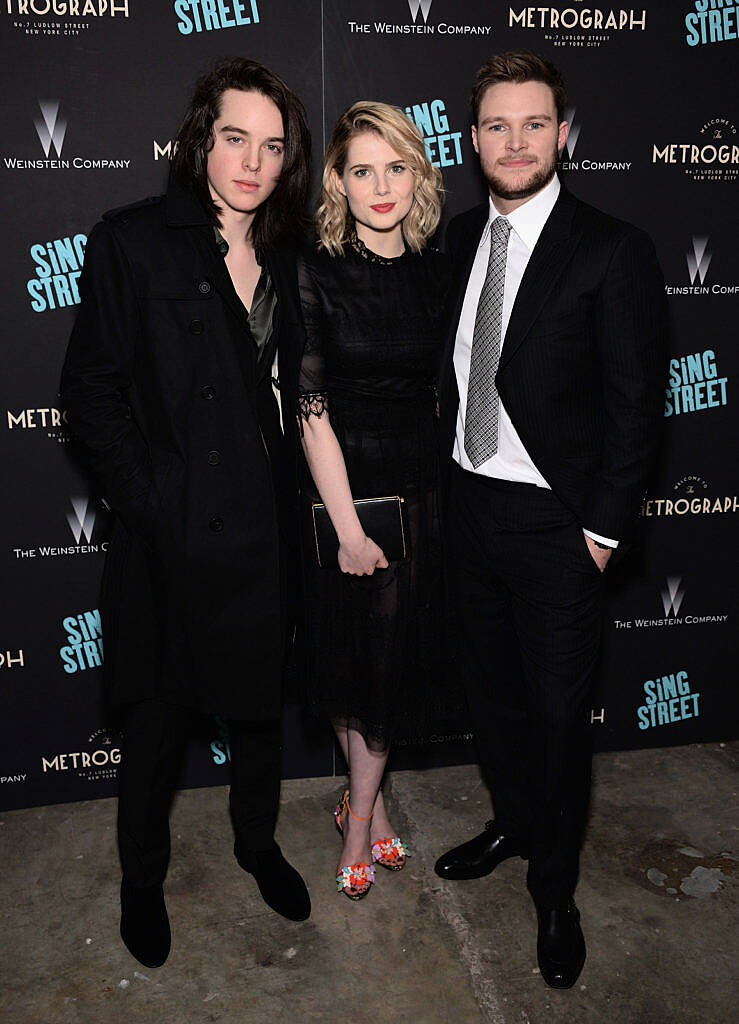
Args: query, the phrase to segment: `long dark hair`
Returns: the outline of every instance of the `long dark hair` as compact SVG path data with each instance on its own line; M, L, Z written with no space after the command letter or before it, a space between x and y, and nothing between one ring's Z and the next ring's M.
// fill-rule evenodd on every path
M306 223L306 208L310 179L311 140L302 103L283 81L273 72L257 62L242 58L231 58L219 62L197 81L191 101L176 137L177 144L172 163L173 171L182 182L190 185L213 220L217 225L219 208L211 197L207 177L207 155L214 145L213 126L220 113L222 94L229 89L257 92L274 102L282 116L285 138L284 162L278 184L271 196L258 207L251 228L252 244L260 249L273 245L280 240L298 238Z

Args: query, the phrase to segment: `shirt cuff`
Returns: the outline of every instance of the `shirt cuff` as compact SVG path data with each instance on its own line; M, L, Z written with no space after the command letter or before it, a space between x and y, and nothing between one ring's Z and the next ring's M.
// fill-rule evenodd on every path
M614 549L618 547L619 541L601 536L588 530L583 528L583 533L592 539Z

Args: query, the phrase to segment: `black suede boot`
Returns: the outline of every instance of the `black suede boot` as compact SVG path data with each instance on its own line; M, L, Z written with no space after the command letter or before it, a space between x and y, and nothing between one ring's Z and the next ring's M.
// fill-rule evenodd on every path
M311 904L308 890L300 874L286 860L277 844L266 850L247 850L236 840L234 853L238 863L246 871L253 874L265 903L282 916L293 921L304 921L310 916Z
M137 888L127 885L124 880L121 885L121 912L120 933L123 941L130 952L142 965L151 968L159 967L165 962L169 954L171 945L171 931L162 886L158 885Z

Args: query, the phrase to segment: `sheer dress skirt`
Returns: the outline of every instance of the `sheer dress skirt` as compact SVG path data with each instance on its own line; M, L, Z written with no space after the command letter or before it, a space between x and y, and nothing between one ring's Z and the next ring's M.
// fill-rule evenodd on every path
M371 747L383 748L399 733L419 734L439 702L443 636L437 428L434 393L428 389L416 395L388 401L362 396L331 393L330 420L343 451L352 493L356 499L398 494L405 498L409 530L407 558L369 576L346 575L337 568L318 568L307 537L304 546L309 703L329 714L333 721L358 729ZM318 498L306 467L305 507ZM306 408L312 396L303 396L303 415L320 413L320 405Z

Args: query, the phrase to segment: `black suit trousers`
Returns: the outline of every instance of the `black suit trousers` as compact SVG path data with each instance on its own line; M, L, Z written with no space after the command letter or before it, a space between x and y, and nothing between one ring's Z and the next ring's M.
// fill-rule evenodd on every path
M119 776L118 841L124 881L135 888L161 884L166 876L170 854L169 808L181 768L185 747L193 728L192 710L159 700L145 700L124 707L122 720L123 742ZM235 834L242 848L253 850L266 849L272 845L278 810L281 772L281 722L277 720L228 721L231 773L230 810Z
M492 480L460 469L454 462L450 483L447 523L450 587L457 618L461 664L482 767L492 794L496 820L503 830L531 841L527 885L537 905L546 908L560 903L573 893L577 879L580 840L587 807L590 767L587 720L590 692L599 653L602 609L602 575L589 552L580 524L551 491L531 485Z

